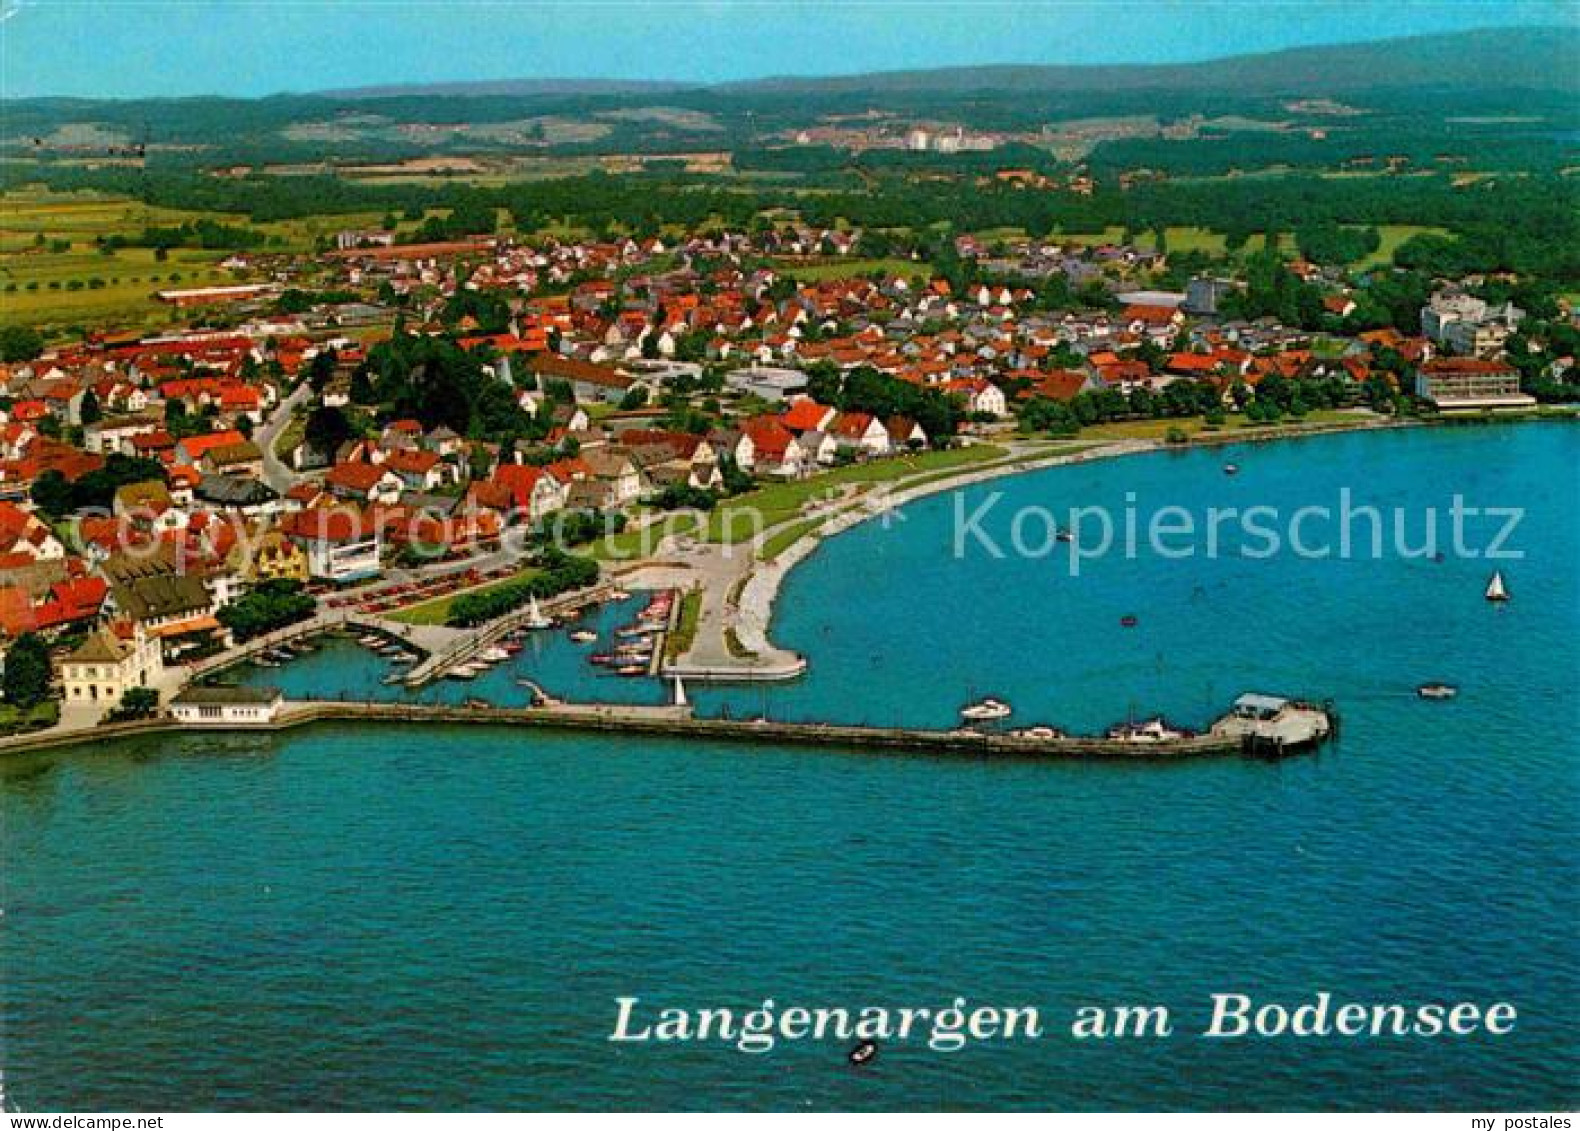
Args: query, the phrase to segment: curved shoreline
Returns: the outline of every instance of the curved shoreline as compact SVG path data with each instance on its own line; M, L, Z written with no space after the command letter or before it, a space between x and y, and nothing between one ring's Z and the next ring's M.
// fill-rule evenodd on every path
M748 681L787 681L803 675L809 663L808 658L770 643L773 609L787 575L827 541L881 515L919 500L1003 478L1081 464L1151 453L1189 450L1193 447L1221 447L1241 443L1267 443L1328 435L1432 426L1438 422L1377 416L1288 430L1275 427L1248 433L1200 433L1181 446L1150 439L1104 441L1087 449L1007 459L986 467L964 470L957 476L944 476L882 495L882 507L871 507L870 496L830 515L789 544L772 561L761 561L746 574L733 624L742 645L750 651L777 660L714 674L677 665L676 673L691 678Z

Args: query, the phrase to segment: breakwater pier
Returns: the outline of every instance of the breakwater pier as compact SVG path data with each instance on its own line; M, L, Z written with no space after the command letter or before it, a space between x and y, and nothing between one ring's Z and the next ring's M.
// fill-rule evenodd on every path
M202 732L278 731L323 722L419 725L486 725L775 745L817 746L835 749L1006 757L1166 761L1221 755L1276 756L1315 748L1334 734L1335 719L1329 708L1293 703L1277 718L1255 719L1235 709L1203 732L1153 741L1111 736L1033 735L964 728L948 730L751 719L700 718L686 705L628 705L550 702L528 707L499 707L475 702L464 705L434 705L381 701L293 700L282 703L269 720L256 722L180 721L166 717L97 727L94 740L171 731ZM14 752L64 745L85 738L42 733L4 740L0 750Z

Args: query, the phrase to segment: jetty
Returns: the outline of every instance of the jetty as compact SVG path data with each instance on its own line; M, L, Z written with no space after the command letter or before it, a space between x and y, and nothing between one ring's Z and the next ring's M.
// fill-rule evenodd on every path
M1337 720L1332 708L1266 696L1242 696L1233 709L1205 732L1159 741L1057 734L1046 737L968 728L881 727L832 723L696 717L690 704L640 705L543 701L529 707L502 707L474 701L458 705L421 704L395 701L285 700L271 717L263 721L177 720L168 717L101 726L92 731L95 740L167 732L271 732L325 722L508 726L614 735L818 747L840 750L1015 758L1168 761L1237 754L1254 757L1281 756L1315 748L1334 735ZM43 732L0 742L0 749L22 751L82 741L85 735L61 736ZM1271 703L1283 704L1273 715L1266 714Z

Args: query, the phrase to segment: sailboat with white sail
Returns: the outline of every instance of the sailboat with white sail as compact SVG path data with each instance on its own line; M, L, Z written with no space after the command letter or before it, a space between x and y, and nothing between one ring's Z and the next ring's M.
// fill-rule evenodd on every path
M530 629L546 629L553 626L553 621L543 613L536 597L534 595L530 600L525 626Z

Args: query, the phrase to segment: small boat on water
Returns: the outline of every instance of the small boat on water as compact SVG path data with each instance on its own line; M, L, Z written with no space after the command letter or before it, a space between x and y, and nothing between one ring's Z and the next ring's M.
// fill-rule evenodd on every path
M553 626L553 621L543 613L536 597L530 599L528 615L524 623L526 628L533 629L545 629Z
M616 636L628 639L648 636L660 630L657 625L639 624L616 630Z
M524 645L517 641L507 640L498 647L509 656L517 655L524 649Z
M1074 542L1074 534L1071 530L1060 528L1056 534L1056 540L1061 543L1065 543L1069 544Z
M1238 465L1231 463L1224 464L1223 470L1224 474L1231 476L1238 474L1239 469Z
M1495 571L1490 580L1485 591L1485 598L1490 602L1498 603L1510 601L1511 596L1506 587L1501 571Z
M569 633L569 639L574 642L583 644L596 642L598 635L595 631L584 629L573 631Z
M872 1062L877 1057L878 1049L876 1042L869 1040L863 1040L853 1047L847 1055L848 1062L853 1066L859 1067Z
M279 661L271 659L266 655L254 656L251 662L254 666L264 668L280 668L282 665Z
M1139 618L1133 614L1128 614L1120 618L1120 625L1125 628L1133 628L1138 626L1139 622Z
M592 664L603 665L608 665L614 663L616 659L614 655L606 653L599 653L590 655L589 660Z
M1453 685L1442 683L1428 683L1420 685L1417 689L1417 693L1420 698L1432 700L1445 700L1454 698L1457 694L1458 689Z
M414 663L417 658L415 654L403 650L389 658L392 665L405 665Z
M645 664L626 664L615 669L617 674L624 677L631 677L642 676L646 674L647 669Z
M492 646L482 650L478 656L478 660L488 664L499 663L509 658L510 653L502 647Z
M1008 717L1013 711L1008 703L989 697L963 707L959 713L964 720L975 722L999 720Z
M458 680L471 680L479 674L482 668L471 663L458 665L446 672L446 678Z
M1105 737L1111 740L1139 744L1148 744L1178 741L1190 737L1190 732L1180 728L1171 727L1162 717L1158 716L1141 722L1126 722L1109 728Z

